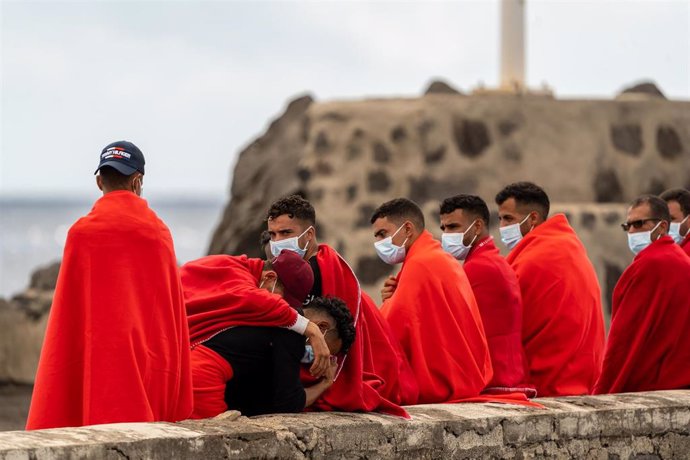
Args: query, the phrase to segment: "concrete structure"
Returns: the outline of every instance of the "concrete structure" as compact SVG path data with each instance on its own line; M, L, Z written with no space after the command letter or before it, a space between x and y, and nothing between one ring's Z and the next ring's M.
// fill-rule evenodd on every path
M559 398L539 400L547 409L494 404L423 405L410 407L411 421L377 414L319 413L268 416L227 420L188 421L176 424L123 424L27 432L0 432L0 460L103 459L172 459L273 458L282 459L361 458L432 459L495 458L674 459L690 457L690 390L617 395Z
M525 0L501 0L501 42L500 89L518 92L525 88L525 12Z

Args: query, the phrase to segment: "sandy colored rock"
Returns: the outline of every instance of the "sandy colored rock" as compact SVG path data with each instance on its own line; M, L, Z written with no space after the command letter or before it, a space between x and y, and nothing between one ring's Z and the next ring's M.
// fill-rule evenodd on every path
M624 88L618 96L618 98L624 98L631 95L642 95L646 96L650 98L655 98L666 99L666 97L663 93L657 86L654 82L647 81L645 82L641 82L628 87Z
M454 94L458 95L462 93L459 91L444 80L433 80L424 92L425 95L430 94Z
M15 301L9 302L0 300L0 348L0 383L4 382L26 384L32 384L36 372L48 316L44 314L37 316L27 312L23 307L19 307ZM36 294L43 297L39 302L47 313L52 297L52 291Z
M557 210L565 202L573 225L588 249L607 300L618 276L632 259L619 224L625 220L626 203L642 193L658 193L667 188L690 185L690 103L658 99L639 101L558 100L544 97L492 95L461 97L437 93L418 98L318 102L297 99L253 146L243 151L234 176L233 189L225 216L211 244L211 252L259 255L257 240L270 202L290 193L301 193L316 207L319 239L342 252L376 302L381 280L393 270L376 259L368 221L374 209L384 201L401 196L413 199L424 209L429 229L438 237L438 204L443 198L460 193L478 194L487 201L495 217L494 195L507 183L530 179L545 188ZM277 161L287 161L278 173L267 170Z

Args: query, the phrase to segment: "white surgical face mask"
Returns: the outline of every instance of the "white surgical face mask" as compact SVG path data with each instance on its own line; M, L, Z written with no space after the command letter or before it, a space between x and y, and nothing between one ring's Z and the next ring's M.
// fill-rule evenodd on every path
M522 240L523 236L520 227L523 223L527 221L529 217L529 213L522 222L499 228L502 242L510 251Z
M460 233L442 233L442 248L458 260L464 261L469 253L472 246L477 237L477 235L473 238L469 245L465 246L463 242L466 232ZM476 220L472 222L469 228L472 228Z
M271 252L274 257L278 256L282 250L289 250L294 252L298 254L302 257L305 255L310 242L310 241L306 243L304 248L300 248L298 241L301 237L307 233L309 229L314 228L310 225L303 233L298 236L277 241L270 241L270 246Z
M397 246L392 243L392 238L403 228L404 224L402 224L393 235L376 242L374 245L375 249L381 260L388 264L393 265L403 262L406 254L405 244L407 241L407 237L401 246Z
M670 223L669 231L668 233L678 245L681 243L690 230L684 235L680 235L680 229L681 225L687 221L690 216L689 214L681 222L675 223Z
M315 358L314 355L313 349L311 345L307 344L306 346L305 344L305 352L301 360L301 363L308 364L309 364L313 363Z
M652 243L651 234L657 229L661 222L661 221L650 231L641 232L633 233L628 233L628 241L629 247L633 254L637 255Z

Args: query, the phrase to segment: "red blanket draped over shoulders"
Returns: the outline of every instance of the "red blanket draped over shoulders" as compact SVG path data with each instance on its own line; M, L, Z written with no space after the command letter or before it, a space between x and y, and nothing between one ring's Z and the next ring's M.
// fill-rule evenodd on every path
M522 302L519 284L515 272L500 254L490 235L472 247L463 266L474 293L481 316L490 352L494 376L485 391L502 393L519 391L525 387L527 367L525 354L522 343ZM525 389L523 391L533 394L534 390Z
M521 289L523 305L523 343L528 361L530 383L535 385L539 396L590 394L599 373L604 347L604 326L600 290L596 274L585 249L563 214L557 214L529 232L507 256L507 260L516 272Z
M192 409L192 391L187 323L172 238L166 226L147 205L146 201L127 191L110 192L98 200L89 214L75 223L69 231L37 372L27 427L33 429L124 422L178 421L189 417Z
M407 417L407 413L398 405L413 403L416 399L416 384L394 339L371 299L362 292L358 281L351 268L339 254L327 245L321 244L316 256L321 274L323 295L341 298L346 303L356 322L356 334L355 341L346 357L339 357L340 366L335 383L310 408L320 410L365 411L376 411ZM302 372L303 380L307 386L314 381L306 372Z
M637 255L631 265L625 270L614 289L612 309L612 320L601 374L595 388L595 393L613 393L690 388L690 341L687 336L690 329L690 260L669 236L665 236L654 242Z
M290 327L296 323L298 314L282 297L259 287L259 282L264 264L263 260L245 256L211 255L192 261L182 266L181 277L188 318L191 344L195 345L230 327L241 326Z
M439 403L477 396L489 382L492 376L490 357L477 305L469 282L460 264L444 251L428 231L424 231L410 248L398 277L398 284L393 296L384 302L381 311L399 340L412 368L419 386L419 403Z

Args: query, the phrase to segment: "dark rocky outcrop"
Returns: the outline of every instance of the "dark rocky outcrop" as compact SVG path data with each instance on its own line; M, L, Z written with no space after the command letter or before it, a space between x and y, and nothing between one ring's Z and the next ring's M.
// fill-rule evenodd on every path
M666 97L661 90L657 87L655 83L649 81L635 84L629 87L623 89L620 94L628 94L643 95L655 98L666 99Z
M393 267L382 262L378 256L374 255L372 256L365 256L360 259L356 267L356 271L361 282L369 285L373 284L378 280L392 272Z
M610 129L610 134L613 145L618 150L624 153L634 156L639 156L643 148L642 133L641 127L636 124L613 124Z
M459 150L462 154L471 158L478 157L491 143L487 127L485 123L481 121L456 118L453 123L453 132L454 138Z
M300 187L300 162L309 134L305 138L303 130L305 126L313 127L313 123L306 123L307 111L314 101L310 96L302 96L291 101L282 115L272 122L265 134L254 141L240 153L233 175L230 200L225 210L220 224L214 233L209 250L210 254L223 253L235 254L244 253L254 256L259 256L259 249L256 240L264 226L261 219L257 219L257 210L264 213L273 201L283 196L297 192ZM316 137L315 148L318 153L325 153L331 148L326 132L320 132Z
M657 149L663 158L669 160L675 159L682 155L683 151L682 143L677 132L673 127L666 125L661 125L657 128L656 137L656 143Z
M456 89L446 82L441 80L433 80L424 92L425 95L430 94L446 94L459 95L462 93Z
M594 180L594 185L596 202L602 203L607 202L619 202L623 201L623 193L621 184L615 171L611 169L607 169L598 172Z

